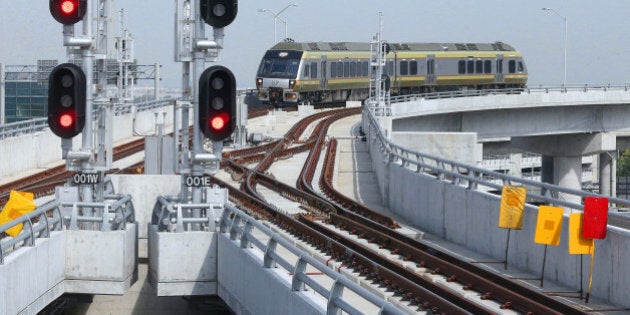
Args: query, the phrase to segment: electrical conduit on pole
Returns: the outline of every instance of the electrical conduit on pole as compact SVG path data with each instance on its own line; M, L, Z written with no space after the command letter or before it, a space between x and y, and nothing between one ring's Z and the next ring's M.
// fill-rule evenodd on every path
M193 159L192 176L203 176L203 168L198 161L195 161L194 156L203 152L203 141L199 124L199 80L205 66L205 55L201 49L195 47L193 55L193 108L194 112L193 125ZM204 22L202 20L200 12L200 0L193 0L193 9L195 20L195 41L203 40L205 36ZM201 187L193 187L192 196L192 203L197 204L201 204L202 194ZM201 209L193 209L193 217L198 219L201 215ZM191 226L193 231L199 230L201 224L195 223Z

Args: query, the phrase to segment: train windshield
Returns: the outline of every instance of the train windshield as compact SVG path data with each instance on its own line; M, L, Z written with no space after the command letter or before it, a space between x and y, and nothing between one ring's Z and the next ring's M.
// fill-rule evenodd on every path
M258 77L279 78L296 78L298 71L302 53L294 51L290 52L282 51L268 51L262 61L257 75Z

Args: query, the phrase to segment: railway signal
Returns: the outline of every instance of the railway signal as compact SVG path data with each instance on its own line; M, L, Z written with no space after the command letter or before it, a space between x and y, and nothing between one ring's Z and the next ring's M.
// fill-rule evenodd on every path
M236 82L234 76L230 70L222 66L212 66L204 71L200 76L199 87L199 126L204 135L214 141L221 141L229 137L234 131L236 124L236 112L237 108L236 95Z
M85 125L86 97L86 79L83 70L79 67L70 63L65 63L57 66L53 69L49 77L48 98L48 123L52 132L61 138L70 139L82 132Z
M216 28L222 28L232 23L236 17L237 13L238 0L200 0L200 13L203 20L208 24Z
M72 25L82 20L87 10L87 0L49 0L49 8L52 15L54 19L61 23L65 25Z

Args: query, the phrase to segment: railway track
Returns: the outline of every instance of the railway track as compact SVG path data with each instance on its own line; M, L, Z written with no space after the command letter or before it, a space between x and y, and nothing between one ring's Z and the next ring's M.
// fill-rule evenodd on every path
M465 313L488 314L500 312L530 314L586 314L585 312L527 287L444 253L416 240L404 236L396 231L398 224L391 219L381 215L374 215L370 209L337 192L331 184L337 142L333 139L329 143L319 184L323 193L316 191L311 185L319 156L324 146L326 131L333 121L355 113L340 110L335 114L319 114L295 125L282 140L273 144L273 149L239 160L258 164L251 169L238 162L239 158L225 160L225 167L242 182L241 190L215 178L215 183L229 188L231 201L251 212L254 217L270 221L329 256L331 260L337 260L380 287L393 291L403 301L422 310L434 313L461 314ZM265 173L273 162L295 154L286 152L297 148L310 150L295 188L283 183ZM255 188L258 183L289 199L300 203L304 213L290 215L285 211L267 203ZM308 140L297 146L292 146L301 136L307 125L319 121ZM389 255L383 255L382 251L389 251ZM435 285L438 281L447 285Z
M422 311L428 311L433 314L488 314L500 312L531 314L582 314L586 313L536 291L435 249L421 242L404 236L396 231L400 225L392 219L368 208L337 192L332 184L332 177L337 143L335 139L326 142L327 130L334 121L359 113L361 109L342 109L317 113L295 124L282 139L263 146L225 153L222 165L241 186L236 186L213 177L213 182L230 189L230 200L259 220L268 220L314 247L366 279L373 282L376 287L394 292L401 302ZM5 203L11 189L32 190L37 196L51 193L55 186L66 181L71 172L65 172L65 164L28 178L0 186L0 204ZM302 152L309 152L295 187L279 181L268 173L269 167L276 161L290 158ZM258 183L291 200L300 203L302 212L298 214L291 214L269 203L256 189ZM142 150L144 145L141 139L115 149L113 158L118 159ZM320 155L327 148L317 190L312 185ZM119 172L134 173L143 166L139 163ZM300 140L308 128L315 123L310 135L306 140ZM256 164L252 169L246 165Z

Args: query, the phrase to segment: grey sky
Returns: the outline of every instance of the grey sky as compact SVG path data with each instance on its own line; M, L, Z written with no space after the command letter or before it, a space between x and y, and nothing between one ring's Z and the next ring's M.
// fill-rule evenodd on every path
M627 16L630 11L630 1L622 0L589 1L585 0L447 0L431 1L409 0L378 1L366 0L320 0L316 1L294 0L239 0L239 16L226 30L225 47L218 62L232 69L240 87L253 87L255 73L262 55L273 43L273 18L271 14L256 12L261 7L277 12L290 3L299 5L288 9L280 17L288 21L289 36L298 41L370 41L378 29L378 11L384 13L384 37L391 42L493 42L499 40L510 44L523 53L530 73L529 86L541 84L561 84L562 78L564 24L561 18L551 12L542 11L541 7L550 7L568 18L568 84L591 84L628 83L630 70L630 37ZM48 0L0 0L0 62L7 64L35 64L37 59L65 59L65 49L62 45L62 26L52 19L48 11ZM134 35L136 56L140 64L163 63L164 85L180 87L181 66L173 61L173 38L174 0L116 0L116 7L125 9L126 28ZM278 21L278 39L284 36L284 25Z

